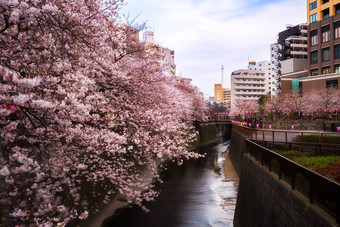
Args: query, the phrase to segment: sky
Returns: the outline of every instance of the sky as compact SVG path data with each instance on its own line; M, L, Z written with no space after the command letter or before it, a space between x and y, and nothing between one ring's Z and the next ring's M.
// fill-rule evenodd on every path
M287 24L295 25L307 22L306 9L306 0L170 0L126 0L120 12L140 24L146 21L147 30L154 31L155 42L175 51L176 73L192 79L192 84L196 86L206 95L214 96L214 83L221 83L221 65L224 65L224 87L230 88L230 78L231 72L240 69L246 69L248 65L248 60L257 62L270 59L270 44L277 42L277 34L286 29Z

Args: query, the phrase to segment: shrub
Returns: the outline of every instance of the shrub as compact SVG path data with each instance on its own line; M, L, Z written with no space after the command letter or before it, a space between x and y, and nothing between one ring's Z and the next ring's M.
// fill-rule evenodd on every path
M278 153L283 156L292 160L293 159L299 157L304 157L305 155L301 152L293 150L288 150L290 151L275 151Z
M307 156L303 153L298 151L292 150L288 151L274 151L277 153L287 158L288 158L294 162L303 166L324 176L328 178L337 182L340 182L340 156L319 156L309 157Z
M328 166L334 162L340 162L340 156L316 156L314 157L298 157L293 159L293 161L308 168L313 170L319 168L323 168L327 166Z
M328 178L340 183L340 162L334 162L324 167L320 168L316 168L315 171Z

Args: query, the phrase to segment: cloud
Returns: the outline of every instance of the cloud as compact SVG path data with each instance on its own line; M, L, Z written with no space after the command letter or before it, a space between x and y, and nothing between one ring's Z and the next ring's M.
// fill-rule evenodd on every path
M270 59L270 44L276 42L278 33L284 30L287 24L297 24L306 22L306 6L305 1L285 0L225 0L221 1L203 0L177 0L167 1L145 0L129 0L127 5L123 10L133 16L140 14L138 21L147 21L147 23L155 33L155 40L162 45L175 50L175 59L177 66L177 72L193 79L193 84L198 86L203 92L213 95L214 83L220 83L220 65L225 65L226 85L230 87L230 75L232 71L247 67L248 55L250 60L261 61Z

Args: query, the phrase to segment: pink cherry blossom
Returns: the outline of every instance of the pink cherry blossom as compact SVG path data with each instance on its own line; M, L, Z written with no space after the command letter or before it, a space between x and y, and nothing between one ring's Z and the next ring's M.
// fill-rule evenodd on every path
M201 157L201 155L187 150L188 143L196 140L197 134L193 125L193 121L204 121L206 109L195 88L190 85L178 82L175 78L162 74L162 68L159 64L159 55L154 47L139 42L138 30L129 25L117 23L117 11L122 5L123 1L110 0L64 1L44 0L38 1L0 1L1 14L0 21L0 141L2 154L0 158L1 199L7 205L0 208L3 217L8 225L64 226L73 219L85 219L90 212L90 201L109 201L113 193L119 191L127 201L140 205L145 200L150 201L158 194L154 189L149 176L158 178L159 164L166 160L173 160L180 164L184 159ZM145 169L149 170L149 175L142 174Z

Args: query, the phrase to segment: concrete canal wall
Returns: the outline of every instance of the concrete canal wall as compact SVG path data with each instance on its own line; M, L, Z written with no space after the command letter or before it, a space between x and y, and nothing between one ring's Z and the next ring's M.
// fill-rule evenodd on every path
M252 157L246 153L245 138L233 131L231 136L230 149L229 155L240 178L240 182L235 213L234 220L234 226L290 226L336 226L335 219L320 208L314 204L310 204L307 198L296 190L292 190L290 185L283 180L279 180L278 176L264 167Z

